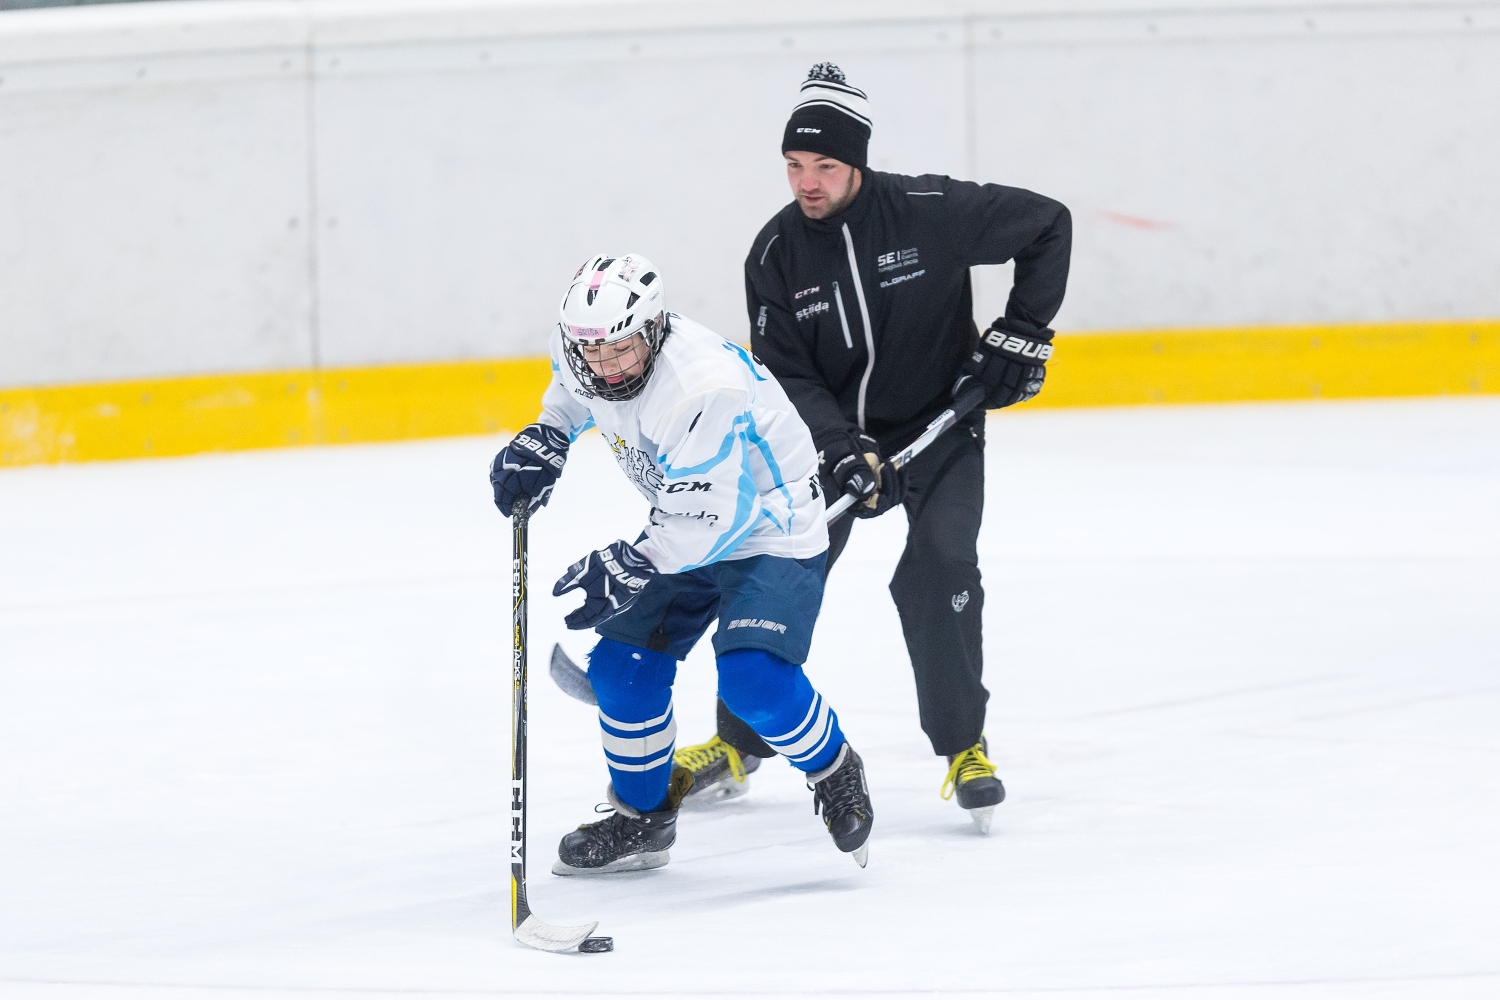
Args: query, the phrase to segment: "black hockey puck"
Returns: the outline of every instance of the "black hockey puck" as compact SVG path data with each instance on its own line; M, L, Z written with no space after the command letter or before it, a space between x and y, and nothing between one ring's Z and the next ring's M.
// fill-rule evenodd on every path
M596 953L611 952L613 948L613 938L606 936L592 936L587 938L579 945L578 950L582 953Z

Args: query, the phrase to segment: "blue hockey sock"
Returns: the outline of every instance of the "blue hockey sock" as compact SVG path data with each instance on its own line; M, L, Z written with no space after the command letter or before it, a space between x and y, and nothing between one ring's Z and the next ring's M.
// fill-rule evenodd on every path
M749 725L773 748L786 757L793 766L805 772L815 772L831 764L845 741L835 713L806 677L801 667L760 649L734 649L718 656L719 693L726 706Z
M609 639L601 639L590 653L589 677L597 697L604 750L616 796L627 805L642 812L655 811L664 804L670 779L676 729L671 696L677 661L669 655Z

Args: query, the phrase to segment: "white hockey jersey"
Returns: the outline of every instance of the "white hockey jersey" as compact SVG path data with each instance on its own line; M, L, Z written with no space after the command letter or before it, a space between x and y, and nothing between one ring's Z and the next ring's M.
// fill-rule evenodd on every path
M599 428L624 473L653 506L645 538L635 545L660 572L677 574L719 561L765 554L802 559L825 551L828 544L824 503L817 473L817 454L806 427L776 379L745 350L693 321L672 313L669 329L644 390L630 401L612 402L594 396L576 378L564 357L562 332L555 328L551 343L553 381L544 394L540 421L577 436L593 425Z

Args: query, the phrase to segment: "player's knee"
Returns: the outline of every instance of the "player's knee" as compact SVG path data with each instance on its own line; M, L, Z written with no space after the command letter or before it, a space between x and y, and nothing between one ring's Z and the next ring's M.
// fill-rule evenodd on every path
M667 654L605 638L599 641L590 654L589 679L601 706L623 706L648 701L654 704L662 694L668 692L674 679L677 661Z
M725 652L717 658L719 695L731 711L753 727L775 714L777 708L796 695L799 682L804 680L800 666L762 649L736 649Z
M944 595L967 592L970 598L978 599L981 595L981 575L976 562L963 558L932 558L903 564L890 582L889 589L894 599L900 604L930 600L947 599Z

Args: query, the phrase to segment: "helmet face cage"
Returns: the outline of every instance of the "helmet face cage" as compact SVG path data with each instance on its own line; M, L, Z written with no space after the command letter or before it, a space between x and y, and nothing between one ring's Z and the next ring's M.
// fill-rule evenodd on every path
M569 367L584 389L599 398L611 401L629 400L640 394L653 371L655 358L668 331L662 285L657 269L642 254L596 255L578 269L559 307L560 330Z
M633 344L627 351L614 357L622 368L629 368L636 363L640 363L640 371L613 383L595 371L584 355L585 346L602 348L606 343L623 343L619 341L606 342L603 338L592 342L580 342L564 335L565 354L571 370L583 387L596 396L607 401L625 401L635 398L644 388L652 373L656 356L668 330L665 314L660 314L655 319L646 321L643 327L632 336Z

